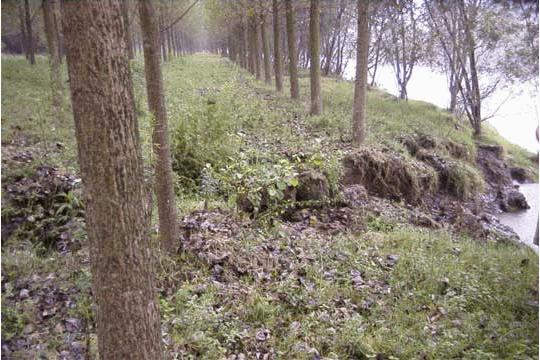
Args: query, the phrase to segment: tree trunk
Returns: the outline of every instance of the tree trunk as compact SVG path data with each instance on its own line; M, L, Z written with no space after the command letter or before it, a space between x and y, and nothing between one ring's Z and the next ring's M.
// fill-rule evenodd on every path
M174 193L169 136L162 75L159 51L159 36L153 3L145 0L139 0L140 21L144 46L145 72L149 108L154 118L153 141L153 149L156 161L155 166L155 190L157 198L160 240L163 248L170 252L175 252L178 248L178 225L175 193Z
M63 29L62 25L63 7L63 1L58 1L58 5L54 7L56 25L58 40L58 45L59 63L62 64L63 62L63 57L65 56L64 41Z
M281 92L283 88L283 74L282 65L281 42L280 37L281 33L279 21L279 10L277 0L273 0L272 4L273 14L273 24L274 46L274 68L275 76L276 90Z
M24 6L25 10L25 23L26 27L27 45L29 57L29 60L32 66L35 64L35 47L32 28L32 24L31 17L30 13L29 0L25 0Z
M367 77L368 55L369 44L368 17L369 0L357 0L357 29L356 74L354 94L354 102L352 128L352 139L353 147L358 147L365 140L365 129L367 90Z
M50 68L52 97L53 107L58 111L60 110L62 102L62 82L58 41L58 30L56 26L57 22L55 18L56 12L55 13L56 0L43 0L42 6L47 44L48 44Z
M159 19L159 38L162 56L163 57L163 61L166 62L168 61L167 52L165 41L165 37L163 29L164 29L164 21L162 16L160 16ZM143 41L143 49L144 47L144 39Z
M256 13L253 17L254 35L254 41L255 63L255 69L256 79L259 80L262 78L262 70L261 47L260 41L261 37L261 27L260 22Z
M256 75L256 66L257 68L256 59L256 45L254 21L252 17L248 18L249 29L248 33L249 41L249 71L254 75Z
M168 25L166 30L167 46L167 52L169 60L171 60L174 55L173 52L172 41L171 30L169 26Z
M121 0L122 8L122 13L125 29L125 42L127 49L128 56L130 60L134 58L134 54L132 37L131 32L131 26L129 16L129 2L126 0L122 1Z
M162 359L160 319L153 272L153 262L149 240L149 219L143 180L143 166L130 68L124 43L124 30L120 3L116 1L65 1L63 24L66 42L67 61L80 168L86 204L86 225L90 249L93 291L97 306L97 328L99 355L100 359Z
M26 32L26 26L24 8L22 4L19 4L18 11L19 9L20 32L21 30L21 49L22 53L24 53L26 60L29 60L30 58L28 46L28 40Z
M294 20L294 12L292 4L292 0L285 0L286 10L287 43L288 45L289 69L290 80L291 98L295 99L299 99L300 96L299 91L299 87L297 67L297 62L298 60L296 46L296 36Z
M272 75L271 72L270 57L270 53L267 33L266 24L266 14L261 15L261 32L264 62L264 66L265 84L271 84L271 79Z
M242 38L245 55L245 68L249 71L251 71L251 64L250 43L250 39L248 30L249 24L248 20L244 14L243 18L242 19Z
M311 106L310 115L320 115L322 111L321 84L320 53L320 4L319 0L311 0L310 5L310 21L309 25L310 39L310 79L311 101Z

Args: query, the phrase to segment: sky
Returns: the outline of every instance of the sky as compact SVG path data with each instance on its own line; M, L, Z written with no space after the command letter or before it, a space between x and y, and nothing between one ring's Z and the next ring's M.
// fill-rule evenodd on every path
M539 104L538 94L533 84L521 83L508 88L496 90L483 104L483 116L491 115L495 110L499 108L495 115L487 121L507 140L523 147L532 152L538 152L538 145L535 135L535 131L538 124ZM426 101L434 104L442 108L447 108L449 103L449 96L445 74L436 73L426 66L415 66L412 76L407 88L409 99ZM383 66L377 71L376 82L379 87L393 94L398 96L398 88L391 66ZM345 71L345 78L354 79L354 61L350 61Z

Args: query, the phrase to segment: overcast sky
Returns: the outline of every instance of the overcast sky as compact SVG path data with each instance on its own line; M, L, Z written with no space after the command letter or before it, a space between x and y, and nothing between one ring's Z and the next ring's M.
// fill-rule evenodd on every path
M533 85L529 84L521 84L509 88L498 90L484 102L482 112L483 116L490 115L500 106L494 117L488 121L500 134L511 142L519 145L533 152L537 152L538 146L535 135L535 131L538 124L539 103L538 94ZM415 66L413 73L407 89L409 99L426 101L434 104L442 108L447 108L449 103L449 97L446 78L443 74L433 72L429 67ZM393 71L391 66L382 66L377 73L376 81L379 86L394 95L398 95L398 89ZM350 61L345 72L345 78L354 79L354 61Z

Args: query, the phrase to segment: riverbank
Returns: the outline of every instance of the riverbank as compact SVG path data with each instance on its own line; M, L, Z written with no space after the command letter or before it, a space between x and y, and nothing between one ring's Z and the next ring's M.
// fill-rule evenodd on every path
M324 115L308 117L308 78L301 78L302 101L292 101L225 60L214 56L198 55L174 60L164 67L178 203L182 224L179 236L183 250L178 256L166 257L155 250L164 344L170 356L212 359L273 358L309 359L318 358L522 358L538 356L538 256L529 249L517 246L484 226L496 221L485 214L477 197L489 185L478 162L477 147L466 124L423 101L404 103L373 88L368 97L368 139L362 152L351 151L349 129L352 106L352 83L328 78L323 79ZM95 353L94 319L83 212L70 111L59 114L49 108L47 66L44 58L31 70L23 59L3 58L2 105L3 156L2 161L2 227L10 225L2 243L2 353L4 358L91 358ZM151 123L146 108L141 58L132 65L145 164L151 165ZM505 145L490 165L509 163L536 172L527 152ZM485 202L505 200L492 192ZM483 143L495 142L489 129Z

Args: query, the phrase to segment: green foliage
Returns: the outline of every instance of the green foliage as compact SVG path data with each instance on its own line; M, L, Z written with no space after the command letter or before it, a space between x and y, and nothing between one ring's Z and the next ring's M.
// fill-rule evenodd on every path
M477 169L464 162L457 160L450 160L448 163L448 170L447 177L445 180L446 189L453 195L464 200L469 199L473 197L484 190L484 182L482 177Z
M23 329L27 322L27 315L17 308L11 307L2 306L1 311L2 320L1 324L2 334L2 340L9 340L16 336L21 334Z
M237 160L228 164L221 168L213 171L215 177L218 181L219 190L229 201L232 206L240 201L248 201L255 214L268 209L274 209L285 200L287 200L287 193L290 189L298 186L298 173L293 164L286 159L281 159L275 162L264 159L260 160L256 158L256 154L241 152Z

